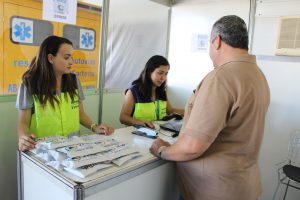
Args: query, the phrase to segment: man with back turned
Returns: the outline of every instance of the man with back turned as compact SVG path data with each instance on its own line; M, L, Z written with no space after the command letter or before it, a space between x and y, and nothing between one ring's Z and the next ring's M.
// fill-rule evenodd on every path
M209 54L215 68L203 79L186 105L184 117L184 123L177 141L172 145L160 139L155 140L150 149L151 153L166 160L177 161L177 165L181 195L184 200L255 200L261 195L261 186L258 157L264 131L265 118L270 101L270 92L265 76L256 64L256 58L248 53L248 34L245 22L239 16L229 15L221 18L213 25L211 33Z

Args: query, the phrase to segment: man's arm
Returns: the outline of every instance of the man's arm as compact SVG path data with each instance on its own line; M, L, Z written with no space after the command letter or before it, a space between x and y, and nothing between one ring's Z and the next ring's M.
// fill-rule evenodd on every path
M159 156L163 159L173 161L187 161L195 159L199 157L207 150L211 143L209 143L199 138L191 136L187 134L180 134L180 136L176 142L175 144L171 145L168 143L160 139L155 140L152 145L150 149L151 153L157 156ZM161 146L167 146L160 149L162 154L158 155L158 151Z

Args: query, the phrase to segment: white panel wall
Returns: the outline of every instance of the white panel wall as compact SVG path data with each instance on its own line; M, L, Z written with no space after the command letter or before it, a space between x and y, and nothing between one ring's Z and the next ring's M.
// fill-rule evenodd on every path
M115 129L118 128L124 127L126 125L122 125L119 121L119 117L123 102L125 94L125 91L118 92L114 92L110 91L108 92L104 92L103 96L102 115L102 123L106 123L114 127Z
M168 30L169 7L147 0L110 0L110 6L108 22L107 57L105 72L105 89L120 89L124 90L130 86L132 81L138 77L148 59L154 55L166 55Z
M119 123L119 116L125 93L125 89L129 87L133 80L137 79L149 58L154 55L166 55L168 30L169 11L169 7L166 6L153 1L145 0L110 0L110 6L108 26L108 44L107 59L105 73L105 86L106 90L103 95L103 102L102 106L103 110L102 115L102 119L103 123L108 123L117 128L124 126ZM165 2L160 0L159 2Z
M269 83L271 94L271 102L267 118L264 140L261 151L260 162L262 177L262 182L265 189L260 199L271 199L276 187L277 181L277 169L275 164L285 159L287 155L287 149L289 133L296 129L300 129L300 91L299 87L300 83L300 57L275 56L275 52L279 30L279 16L300 15L300 1L292 0L284 0L286 1L275 0L257 1L253 43L253 53L258 55L258 62L266 77ZM300 199L300 191L291 188L288 192L287 199L292 200ZM282 199L285 187L281 186L276 199Z
M198 34L202 34L210 36L210 31L213 24L216 20L225 15L234 14L242 17L247 24L250 4L248 0L206 1L200 0L191 0L187 1L181 1L172 8L169 54L169 59L171 67L168 78L168 93L172 103L177 106L183 107L193 91L207 73L214 68L208 55L208 50L195 51L194 47L195 43L194 36Z
M263 187L264 191L261 199L271 199L276 187L277 181L277 168L275 164L285 159L287 155L287 149L289 133L296 128L300 128L299 124L300 118L300 92L299 88L300 82L299 75L300 73L299 62L286 62L266 60L259 60L258 62L268 81L271 91L271 101L266 122L265 133L260 158L260 163ZM290 188L286 199L292 200L296 200L300 199L300 192ZM276 199L282 199L283 197L285 187L281 186Z

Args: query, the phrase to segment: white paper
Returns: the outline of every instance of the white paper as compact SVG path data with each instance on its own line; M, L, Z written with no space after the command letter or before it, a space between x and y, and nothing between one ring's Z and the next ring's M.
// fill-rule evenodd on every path
M97 164L93 164L84 166L76 169L68 168L64 168L64 170L81 178L85 178L90 175L100 170L113 166L113 164L104 164L101 163Z
M42 152L37 154L36 153L36 157L37 157L44 161L45 162L53 161L54 160L53 157L48 153L50 152Z
M43 0L43 20L55 21L58 22L72 24L76 25L77 5L77 0Z
M122 147L118 147L107 152L104 152L103 155L108 157L110 159L108 160L113 160L120 157L131 154L136 152L140 152L139 151L137 148L126 146Z
M57 151L64 153L70 158L72 158L80 156L84 156L97 153L104 151L106 151L110 150L110 147L105 147L102 145L101 145L102 143L98 144L78 144L70 146L59 148L58 147Z
M67 156L66 155L55 150L48 150L49 154L52 156L55 161L63 162L63 161L67 159Z
M58 161L48 161L50 162L46 162L46 165L50 166L55 169L59 171L62 171L64 169L60 162Z
M37 139L37 144L35 149L31 150L31 152L35 153L37 157L41 159L48 165L59 171L64 170L72 174L81 178L85 178L90 175L104 168L115 166L120 166L133 159L142 155L139 153L139 149L129 144L122 142L110 137L94 134L90 135L86 135L81 137L75 136L71 138L60 136L55 136L40 138Z
M80 138L75 136L71 138L69 138L61 136L48 136L50 137L38 138L37 141L36 148L45 150L54 149L66 146L71 146L69 145L77 144L81 142L81 140Z
M72 168L72 169L84 166L90 164L98 163L110 160L105 156L100 153L97 154L94 154L80 157L70 158L67 159L62 162L62 166L63 165L68 168Z
M138 152L137 152L130 154L113 160L112 161L113 163L119 166L120 166L131 160L136 158L142 156L142 154Z
M106 136L98 134L88 134L90 135L85 135L80 137L84 144L85 143L94 143L105 142L106 140Z

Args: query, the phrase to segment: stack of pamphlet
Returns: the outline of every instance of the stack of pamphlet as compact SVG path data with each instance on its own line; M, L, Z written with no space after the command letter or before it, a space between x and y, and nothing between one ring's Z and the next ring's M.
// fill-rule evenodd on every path
M97 134L93 134L80 137L75 136L70 138L60 136L56 136L41 138L37 140L36 148L31 151L48 165L58 170L63 170L68 172L81 178L85 178L90 175L100 170L114 166L120 166L129 161L142 155L138 149L129 144L124 143L113 138Z

